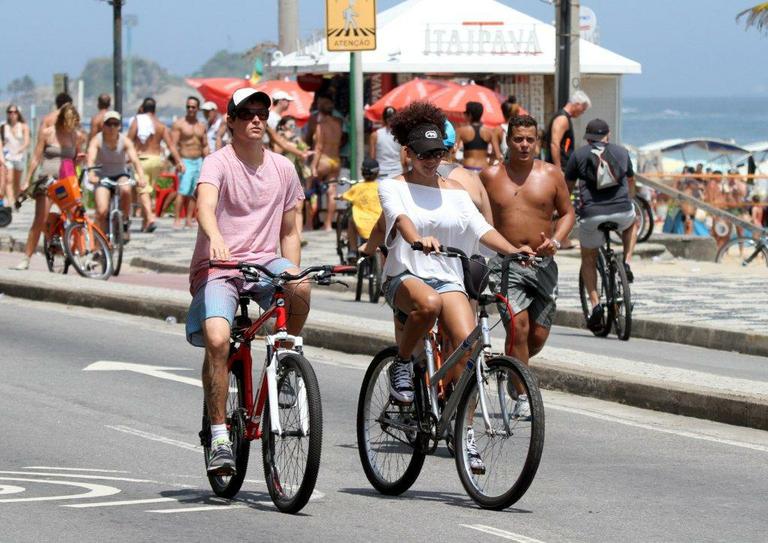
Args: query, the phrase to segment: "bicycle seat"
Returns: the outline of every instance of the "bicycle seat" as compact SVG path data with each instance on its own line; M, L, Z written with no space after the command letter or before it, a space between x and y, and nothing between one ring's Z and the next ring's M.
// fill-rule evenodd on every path
M598 230L605 232L614 231L618 230L619 226L617 223L608 221L609 222L604 222L602 223L598 226Z

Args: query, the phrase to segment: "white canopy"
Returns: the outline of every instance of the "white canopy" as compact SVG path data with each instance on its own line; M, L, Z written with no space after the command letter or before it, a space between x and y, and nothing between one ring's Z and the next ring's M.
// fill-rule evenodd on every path
M555 73L555 57L556 43L554 27L494 0L406 0L401 3L377 15L377 50L362 52L363 71L370 73L486 73L551 74ZM323 39L273 61L272 68L282 72L347 72L349 68L349 54L344 52L328 52ZM581 70L582 74L640 74L641 64L581 39L579 45Z

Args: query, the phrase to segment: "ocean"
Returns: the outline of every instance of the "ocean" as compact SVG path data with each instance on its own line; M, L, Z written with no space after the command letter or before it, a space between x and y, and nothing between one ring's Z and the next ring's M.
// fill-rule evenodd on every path
M623 104L623 120L622 143L638 146L664 139L705 137L732 140L741 145L768 140L768 97L762 98L625 98Z

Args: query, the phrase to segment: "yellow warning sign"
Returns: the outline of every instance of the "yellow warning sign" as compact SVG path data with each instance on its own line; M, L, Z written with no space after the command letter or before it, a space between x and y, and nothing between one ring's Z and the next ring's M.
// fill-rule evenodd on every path
M359 51L376 49L376 0L326 0L326 15L327 49L331 51Z

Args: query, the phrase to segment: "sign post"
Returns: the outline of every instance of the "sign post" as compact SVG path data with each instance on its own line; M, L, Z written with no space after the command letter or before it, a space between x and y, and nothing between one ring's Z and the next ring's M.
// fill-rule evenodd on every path
M376 0L326 0L326 34L328 51L350 51L349 79L350 83L350 122L352 129L350 133L350 178L359 179L364 147L363 108L363 76L361 51L376 49Z

